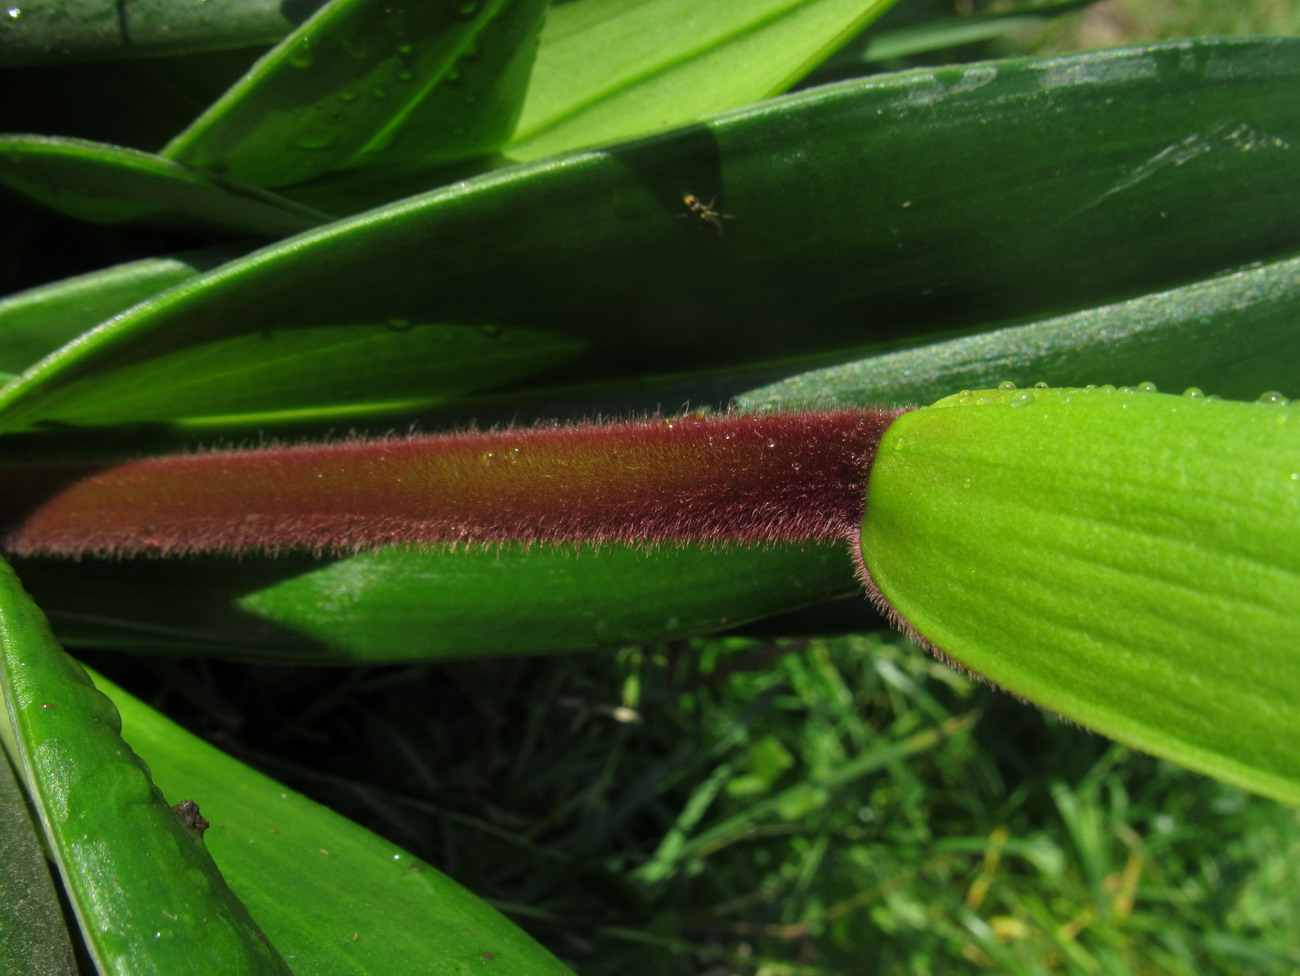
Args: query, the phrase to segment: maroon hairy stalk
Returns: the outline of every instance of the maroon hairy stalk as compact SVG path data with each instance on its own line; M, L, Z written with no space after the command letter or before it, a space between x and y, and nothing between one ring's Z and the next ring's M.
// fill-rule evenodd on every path
M0 541L14 555L103 556L279 553L289 551L348 552L390 544L442 545L557 542L696 543L821 542L858 537L867 471L881 435L901 409L784 414L698 416L218 451L133 460L93 467L9 467L0 476Z

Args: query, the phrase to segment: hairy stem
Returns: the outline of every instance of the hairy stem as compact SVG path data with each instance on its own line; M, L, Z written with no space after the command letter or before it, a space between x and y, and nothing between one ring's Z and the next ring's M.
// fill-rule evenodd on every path
M0 480L0 538L6 551L16 555L101 556L280 553L289 551L348 552L391 544L440 545L565 542L671 544L706 543L823 542L858 536L867 474L879 438L902 409L682 417L193 453L93 466L10 467Z

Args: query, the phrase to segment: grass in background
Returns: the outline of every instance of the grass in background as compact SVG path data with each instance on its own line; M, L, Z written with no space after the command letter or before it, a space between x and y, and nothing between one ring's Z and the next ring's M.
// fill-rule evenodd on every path
M1243 0L1237 3L1218 0L1102 0L1080 12L1060 17L1028 31L1016 39L1020 45L1037 53L1047 53L1085 50L1204 35L1294 35L1300 32L1300 5L1293 0Z
M412 849L504 909L586 976L625 974L1095 973L1099 974L1300 973L1294 922L1300 885L1300 813L1131 751L1044 715L935 662L897 637L873 635L775 643L730 639L558 658L332 672L177 663L151 694L156 702L244 758Z

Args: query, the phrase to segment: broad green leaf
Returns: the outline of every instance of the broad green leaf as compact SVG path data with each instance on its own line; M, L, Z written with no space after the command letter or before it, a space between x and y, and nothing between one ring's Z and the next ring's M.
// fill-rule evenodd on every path
M558 6L549 16L519 126L505 153L520 161L678 126L785 91L843 43L894 4L895 0L692 0L583 0Z
M33 976L73 976L77 970L63 914L37 832L30 816L22 790L7 759L0 756L0 972Z
M0 185L63 214L97 224L138 224L202 229L280 238L318 225L329 219L324 214L252 186L204 174L145 152L76 139L29 135L0 136Z
M228 889L206 850L200 833L187 828L154 786L147 767L120 737L120 718L112 703L95 689L82 669L52 640L44 617L26 596L9 566L0 562L0 671L6 708L4 736L52 852L90 955L100 972L136 975L191 972L201 958L207 971L229 973L286 973L287 969L241 903Z
M0 369L17 373L117 313L201 272L237 257L242 252L227 248L216 248L163 258L150 258L119 265L18 293L0 301Z
M831 408L889 403L929 402L960 389L988 387L1007 381L1026 386L1041 382L1060 387L1119 382L1151 383L1175 392L1195 382L1205 383L1207 393L1247 400L1270 388L1300 398L1300 259L1289 259L1126 301L1033 323L907 349L791 377L738 396L733 405L742 410Z
M147 3L106 0L60 0L56 3L15 1L0 14L0 63L7 67L35 64L57 64L106 58L133 58L173 55L273 43L293 27L291 11L304 6L276 0L171 0Z
M6 431L48 423L103 425L135 422L223 424L314 418L322 428L386 411L394 418L434 409L472 415L487 394L517 403L525 391L658 375L690 370L698 377L764 366L779 375L860 356L864 349L950 330L1020 323L1164 289L1300 251L1300 170L1292 160L1300 129L1291 94L1300 73L1300 43L1273 40L1188 42L1027 62L977 65L880 77L784 98L649 141L514 167L355 217L260 251L164 293L33 368L0 396ZM732 216L721 235L695 223L681 199L685 189Z
M67 562L24 560L17 566L64 639L82 646L111 646L172 652L197 652L249 659L320 664L486 656L590 648L667 639L726 629L756 618L857 591L847 549L837 546L728 547L643 550L610 544L580 552L567 547L500 548L442 552L388 549L334 561L302 559Z
M123 716L124 733L150 764L159 785L172 796L195 796L213 824L205 837L225 877L256 914L295 972L317 976L416 973L426 976L459 976L496 973L505 976L563 976L569 970L490 906L431 867L352 822L252 770L190 734L98 675L95 682L112 698Z
M291 34L162 151L165 157L266 187L300 183L337 169L377 163L438 163L492 152L503 144L514 127L531 67L547 0L504 0L395 4L380 0L334 0Z
M884 436L870 477L862 546L870 577L902 621L949 658L1015 693L1123 742L1287 802L1300 802L1300 750L1296 744L1296 702L1300 695L1300 410L1278 403L1247 403L1105 388L1004 390L960 394L902 416Z

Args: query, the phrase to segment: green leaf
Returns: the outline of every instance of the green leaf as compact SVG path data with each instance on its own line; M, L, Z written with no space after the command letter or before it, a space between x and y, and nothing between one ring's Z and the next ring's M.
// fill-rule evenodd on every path
M217 269L134 309L25 375L0 397L6 431L50 423L100 425L139 422L222 424L313 418L322 428L385 412L408 419L423 409L474 414L489 393L517 409L524 393L601 380L625 386L629 377L767 368L769 378L860 356L867 349L948 330L1025 322L1157 291L1300 251L1300 171L1292 158L1300 127L1290 93L1300 74L1300 44L1291 40L1186 42L1133 50L909 73L818 89L648 141L514 167L334 224ZM680 196L687 189L734 216L721 236L693 224ZM1152 347L1145 362L1156 366L1168 353Z
M121 311L199 273L237 257L242 252L227 248L215 248L164 258L150 258L119 265L18 293L0 301L0 369L15 373L20 372L73 339Z
M1270 388L1300 398L1300 343L1295 340L1300 317L1300 259L1289 259L1137 298L1037 322L916 347L793 376L738 396L733 403L741 410L840 408L888 403L929 402L961 388L978 389L1007 381L1026 386L1041 382L1057 386L1080 386L1110 382L1149 383L1176 390L1202 382L1216 395L1247 400Z
M218 873L199 835L186 828L153 785L147 767L120 737L120 717L110 701L94 689L83 670L52 640L44 617L25 595L9 565L0 563L0 673L7 712L2 733L37 813L92 958L101 972L167 974L191 971L197 958L213 971L254 974L287 972L279 957Z
M58 3L15 3L0 22L0 63L8 67L36 64L56 64L105 58L133 58L172 55L273 43L293 26L288 10L302 5L273 0L178 0L130 4L108 0L62 0Z
M72 976L77 970L63 914L35 826L13 769L7 761L0 761L0 971L31 976Z
M1295 704L1300 688L1300 412L1287 406L1101 388L1097 390L1003 390L961 394L901 417L884 436L870 477L862 547L872 580L900 618L943 654L1013 692L1123 742L1287 802L1300 802L1300 750L1295 746Z
M496 973L511 976L562 976L570 971L490 906L431 867L352 822L252 770L190 734L98 675L95 681L121 710L125 733L148 761L158 782L171 796L195 796L213 824L205 838L226 879L258 916L270 936L297 972L314 974L417 973L433 976Z
M436 163L488 153L500 147L510 135L521 105L547 0L507 0L398 4L377 0L335 0L298 28L162 151L165 157L259 185L282 186L303 182L337 169L376 163Z
M583 0L558 6L547 20L533 78L515 136L505 152L513 159L524 160L682 125L783 92L848 39L889 8L896 0L734 0L726 4L703 5L693 0Z
M258 188L210 176L144 152L77 139L29 135L0 136L0 185L61 213L96 224L130 224L208 229L279 238L308 229L329 220L326 215Z
M579 553L568 547L506 547L445 552L386 549L335 561L276 559L80 562L25 560L18 563L22 575L64 639L82 646L114 646L174 653L194 651L234 658L318 664L475 657L589 648L676 638L732 627L763 616L857 591L848 552L841 546L724 547L641 550L608 543Z

